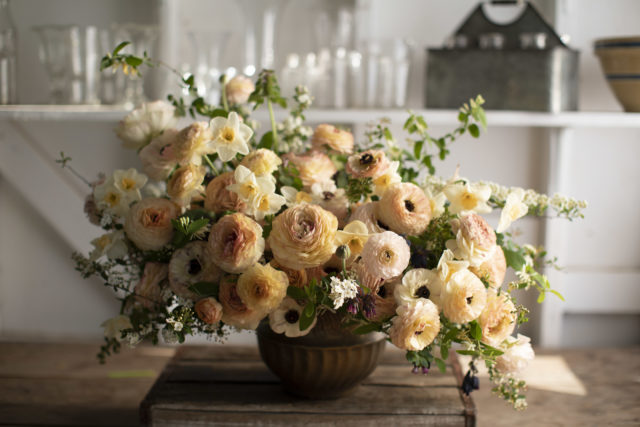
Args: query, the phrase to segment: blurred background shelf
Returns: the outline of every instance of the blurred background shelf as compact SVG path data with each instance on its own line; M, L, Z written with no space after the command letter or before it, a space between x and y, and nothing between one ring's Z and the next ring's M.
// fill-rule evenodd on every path
M552 128L568 127L585 128L595 127L600 128L640 128L640 113L606 112L564 112L558 113L511 111L487 111L487 117L490 128L495 126L506 127L529 127ZM120 121L129 111L121 106L91 105L12 105L8 106L0 106L0 120L37 121L96 121L105 122ZM384 117L390 119L392 123L401 124L407 119L409 109L311 109L306 115L309 122L318 123L366 124ZM457 123L457 110L416 109L411 111L424 116L430 126L445 125L449 126ZM268 114L262 109L254 113L254 118L262 122L268 121ZM286 111L276 111L276 119L281 120L285 117Z

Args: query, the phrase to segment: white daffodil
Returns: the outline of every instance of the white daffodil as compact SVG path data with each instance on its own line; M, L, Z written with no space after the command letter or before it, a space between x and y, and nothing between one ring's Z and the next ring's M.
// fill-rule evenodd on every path
M469 262L465 261L460 261L453 259L455 258L453 252L447 248L443 253L438 263L437 270L441 281L444 285L450 280L452 275L457 272L463 270L467 269L469 266Z
M234 170L234 179L235 183L228 186L225 188L229 191L236 192L242 201L246 202L253 198L260 192L260 185L258 179L254 173L244 166L240 165ZM272 182L268 180L265 181L269 182L275 190L275 187Z
M115 170L113 174L113 183L116 188L129 196L132 200L141 200L141 195L140 190L146 183L148 179L146 175L139 173L134 167L127 170Z
M91 241L91 243L95 248L90 255L90 260L94 261L105 255L110 259L117 259L122 258L129 252L125 241L124 240L124 231L119 230L105 234Z
M335 276L332 276L330 282L331 292L328 297L333 301L334 305L334 309L338 309L344 304L346 300L356 298L357 294L358 286L357 282L351 279L339 279Z
M286 201L287 207L291 207L298 204L311 203L313 199L311 195L304 191L299 191L295 188L290 186L283 186L280 190Z
M492 209L487 203L491 195L491 189L488 185L480 184L473 184L466 182L455 181L455 182L448 184L443 188L443 192L450 202L449 211L454 214L466 211L474 211L478 213L489 213Z
M249 154L249 149L248 142L253 134L253 130L245 124L240 122L240 119L236 112L230 112L228 118L220 117L216 117L211 120L210 127L213 133L213 138L212 145L222 161L225 162L232 160L238 153L245 155Z
M442 283L436 270L431 270L420 268L416 268L408 271L402 278L402 284L395 287L394 293L394 297L398 305L409 304L420 298L429 299L435 303L439 308L441 304L440 297L442 290Z
M261 192L252 197L247 204L246 213L252 216L257 220L262 220L265 216L277 213L283 205L285 205L286 201L285 197L274 192L265 193Z
M447 200L446 195L442 191L437 193L433 195L430 189L426 189L425 192L430 202L432 215L432 218L436 218L440 216L444 213L444 206Z
M278 308L269 314L269 321L271 329L276 332L292 338L307 335L314 327L317 319L314 319L310 327L301 332L300 327L300 320L303 309L295 300L289 297L285 297Z
M140 200L139 194L134 192L125 192L116 187L113 176L112 176L103 183L96 186L93 193L94 199L98 208L106 213L120 217L124 217L128 213L131 203Z
M399 166L399 161L392 161L387 170L379 176L373 180L374 188L374 194L381 197L388 188L395 184L402 182L402 177L397 173Z
M496 232L501 233L508 229L512 222L524 216L528 213L528 207L523 201L525 194L524 190L521 188L517 188L510 192L506 199L505 205L502 210L499 222Z
M105 321L100 325L104 328L104 336L109 339L114 339L120 342L122 341L121 332L126 329L132 329L133 326L129 317L125 315L120 315Z
M351 256L354 257L360 254L365 244L369 237L369 232L367 226L362 222L357 220L351 222L341 230L336 231L336 242L338 246L343 245L347 245L350 250Z

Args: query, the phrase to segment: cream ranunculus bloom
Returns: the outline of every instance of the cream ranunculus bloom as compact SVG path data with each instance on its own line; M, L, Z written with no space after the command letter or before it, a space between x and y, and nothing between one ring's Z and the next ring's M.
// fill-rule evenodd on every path
M505 374L521 372L523 370L527 367L530 361L534 359L535 355L530 343L530 338L518 333L517 338L509 337L507 342L503 348L504 353L496 358L496 367L500 372Z
M265 241L262 235L263 231L261 226L252 219L241 213L236 213L224 216L218 222L212 226L209 238L209 244L213 261L223 270L230 273L238 274L243 272L254 264L262 257L265 246Z
M179 206L169 200L161 198L146 198L132 206L126 218L124 226L124 230L128 238L141 250L159 250L171 241L174 231L171 221L179 216L180 212Z
M513 332L516 324L516 310L512 301L507 295L503 293L499 295L494 292L488 292L486 305L482 313L478 319L478 322L482 330L482 341L492 346L497 347Z
M337 168L327 155L318 151L313 151L298 155L289 153L283 157L295 166L299 173L300 178L306 188L310 188L313 184L327 181L332 179L333 175L337 172Z
M202 158L204 155L211 154L215 151L212 146L211 139L213 138L213 134L207 122L195 122L179 131L173 143L173 151L178 164L183 165L192 164L198 166L202 164Z
M439 278L437 271L420 268L416 268L406 272L402 279L402 283L395 287L395 291L394 295L398 305L410 303L418 299L428 299L434 302L440 308L441 304L440 297L442 290L442 283Z
M219 290L219 301L223 308L222 318L222 322L238 329L256 329L259 323L266 315L266 313L249 309L239 296L237 290L237 276L226 276L221 280Z
M197 166L193 164L188 164L177 169L172 175L167 184L167 193L173 202L182 207L188 207L194 197L200 196L205 191L202 183L206 174L206 169L202 166Z
M468 182L464 183L456 181L445 185L443 191L450 203L449 211L454 214L466 211L474 211L478 213L489 213L492 209L487 203L491 195L491 188L483 184L472 184Z
M333 214L316 205L306 204L300 204L289 208L280 214L273 220L271 232L268 239L274 258L279 264L292 269L303 269L321 266L329 260L336 250L335 238L339 220Z
M342 154L349 154L353 151L354 141L353 133L335 127L335 126L327 124L319 124L316 128L311 138L312 147L316 150L321 151L327 149Z
M455 323L467 323L479 317L486 306L487 292L481 281L472 273L465 268L454 273L444 287L441 296L442 309L445 316L451 321Z
M151 142L140 150L139 155L142 165L143 172L153 180L158 181L163 181L167 179L177 163L174 152L173 143L176 140L178 132L176 129L167 129L160 135L151 140Z
M156 101L144 104L130 113L121 121L116 129L116 133L121 140L126 148L135 149L139 149L146 145L153 138L161 134L164 130L175 126L177 120L175 116L175 108L170 104L164 101Z
M212 325L219 323L222 317L223 309L222 305L213 297L208 297L200 299L195 303L194 309L197 315L203 322L207 324Z
M371 275L384 279L390 279L400 275L409 264L410 250L408 245L404 238L391 231L371 235L364 245L361 255L364 266Z
M451 221L452 231L456 236L456 240L450 240L446 242L446 247L451 250L456 258L468 261L471 266L476 267L480 265L494 254L492 253L496 248L496 238L495 233L485 219L473 212L465 212L460 215L460 217Z
M217 282L222 274L221 270L215 265L213 256L206 242L202 241L192 241L174 252L169 263L169 281L171 289L175 294L185 299L195 301L200 296L188 288L199 282Z
M246 305L249 309L265 313L269 313L278 307L286 295L288 284L289 284L287 276L284 272L275 269L268 264L264 265L256 263L239 276L237 284L237 292L239 297Z
M253 130L248 126L240 121L240 117L234 112L230 112L228 118L220 117L216 117L212 119L210 125L213 136L212 146L215 151L223 162L227 162L231 160L238 154L246 155L250 153L248 143L253 134Z
M313 320L311 326L303 331L300 330L299 324L303 308L296 301L289 297L285 297L278 308L269 314L269 321L271 329L275 332L293 338L307 335L312 330L316 323L317 318Z
M504 253L501 247L496 245L495 249L492 251L492 255L483 262L483 263L476 267L469 267L469 270L481 279L487 279L489 286L493 289L499 289L503 282L506 274L506 261Z
M524 216L528 213L528 207L523 201L525 194L524 190L521 187L516 189L512 190L506 198L505 205L502 210L498 226L496 232L501 233L508 229L511 223Z
M428 226L432 216L430 202L423 190L414 184L408 183L402 183L394 185L386 190L384 194L377 204L376 214L380 221L390 228L390 230L400 234L413 235L418 235L425 231Z
M205 209L218 213L222 213L228 211L238 211L242 212L246 209L246 205L240 198L238 194L227 189L231 185L235 183L234 174L233 172L225 172L211 180L208 184L205 191L205 200L204 205Z
M276 171L282 163L282 161L274 151L262 148L255 151L251 152L243 158L240 164L253 172L257 177L269 175Z
M227 82L225 87L226 97L230 104L243 104L247 102L250 95L255 90L255 86L251 79L242 75L237 75Z
M392 325L388 332L392 343L397 347L404 350L415 351L420 351L433 342L440 330L440 321L438 308L431 300L420 299L412 302L401 305L397 308L397 316L392 319Z

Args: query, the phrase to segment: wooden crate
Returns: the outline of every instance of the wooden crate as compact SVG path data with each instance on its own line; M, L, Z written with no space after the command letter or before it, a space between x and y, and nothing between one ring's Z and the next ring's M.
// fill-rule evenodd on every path
M457 359L451 356L446 375L433 368L428 375L414 375L402 352L396 351L388 346L380 364L371 376L349 396L336 400L318 401L295 397L284 392L278 380L261 361L257 349L226 346L183 346L178 351L140 405L142 424L156 426L179 425L183 426L200 425L299 425L382 426L430 425L447 426L475 426L475 407L471 399L460 391L462 375Z

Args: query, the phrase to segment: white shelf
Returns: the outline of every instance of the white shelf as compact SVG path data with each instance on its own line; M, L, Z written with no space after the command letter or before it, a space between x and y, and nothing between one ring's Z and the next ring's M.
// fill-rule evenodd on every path
M513 127L536 127L555 128L574 127L597 128L640 128L640 113L606 112L564 112L558 113L511 111L487 111L488 126ZM48 105L12 105L8 106L0 106L0 120L37 121L98 121L115 122L120 120L129 112L121 106ZM305 114L309 123L341 123L362 124L386 117L396 124L402 124L409 117L406 109L312 109ZM424 116L430 126L457 124L457 110L423 110L419 109L413 111ZM268 115L262 107L253 115L257 120L264 121L268 120ZM282 111L276 111L276 119L281 120L286 113Z

